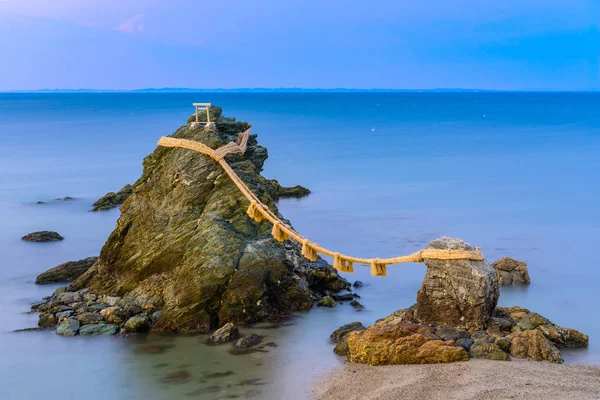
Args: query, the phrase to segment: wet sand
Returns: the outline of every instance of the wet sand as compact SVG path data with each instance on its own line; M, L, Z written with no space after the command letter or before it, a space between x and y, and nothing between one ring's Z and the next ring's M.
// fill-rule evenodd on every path
M319 400L352 399L400 399L404 400L419 399L442 399L446 400L465 399L600 399L600 366L584 365L561 365L542 362L515 360L508 362L481 360L472 360L467 362L448 364L388 366L374 367L356 364L348 364L321 379L312 392L314 398Z

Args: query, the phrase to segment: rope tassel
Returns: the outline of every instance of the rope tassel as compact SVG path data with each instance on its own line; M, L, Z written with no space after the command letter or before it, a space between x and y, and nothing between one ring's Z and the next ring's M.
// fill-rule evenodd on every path
M375 259L371 261L371 274L374 276L385 276L387 275L386 268L386 264L379 262L379 259Z
M261 222L264 218L264 216L260 208L257 203L253 202L251 202L251 203L247 210L247 215L255 221L257 222Z
M314 247L312 247L307 239L304 239L302 243L302 255L309 260L313 262L317 260L318 256L318 254Z
M272 235L277 241L282 242L289 239L289 235L285 232L282 230L281 225L280 223L273 224Z
M333 267L340 272L354 272L353 265L354 264L350 261L346 260L343 256L338 253L335 253L334 258L334 262Z

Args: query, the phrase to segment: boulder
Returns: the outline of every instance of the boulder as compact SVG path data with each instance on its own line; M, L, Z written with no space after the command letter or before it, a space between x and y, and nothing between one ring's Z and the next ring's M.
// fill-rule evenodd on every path
M547 339L553 342L556 346L561 347L574 348L587 347L589 342L589 337L586 335L574 329L560 327L548 319L534 312L530 312L521 318L513 330L517 332L521 331L536 330L540 331Z
M459 361L467 361L469 357L467 352L463 347L455 346L453 341L445 341L436 336L433 327L404 321L399 318L376 323L363 331L354 331L347 334L348 348L347 359L352 362L365 363L371 365L444 363Z
M329 341L333 344L337 343L344 337L349 333L353 331L361 331L366 329L361 322L356 321L342 326L334 331L330 336Z
M146 332L150 330L150 323L149 319L145 316L135 316L130 318L129 318L123 327L125 331L129 332L136 333Z
M95 202L91 211L103 211L115 208L121 205L131 196L132 192L132 185L127 184L117 192L110 192L105 195Z
M60 322L56 331L56 334L67 336L75 336L78 332L80 327L80 323L75 319L71 318L66 318L68 319L64 319Z
M56 319L54 315L52 314L46 313L40 315L38 321L38 326L41 328L50 328L55 326L56 324Z
M539 361L548 361L558 363L562 363L563 361L560 351L538 330L528 330L521 332L515 332L507 337L511 342L509 350L512 356L518 358L524 358Z
M484 329L497 303L499 295L499 287L496 272L486 261L454 260L442 260L424 259L427 269L423 283L417 295L415 317L424 323L437 324L444 324L467 329ZM474 246L459 239L446 237L431 241L428 248L438 249L477 250Z
M474 341L471 346L469 351L472 358L486 359L493 360L506 361L510 361L511 359L508 353L503 350L496 342L493 338L489 337L487 338L479 338Z
M498 279L500 285L525 284L530 284L530 279L526 263L507 257L505 257L497 261L492 264L497 273Z
M211 341L215 343L223 343L231 341L238 339L240 335L237 326L232 323L227 323L212 334Z
M115 324L119 325L127 319L125 312L121 308L117 307L109 307L100 311L100 313L105 319L109 324Z
M72 281L87 271L98 259L98 257L89 257L83 260L66 262L48 270L37 276L35 283L40 284Z
M101 314L92 312L85 312L77 316L77 319L81 325L96 324L100 322L104 321L104 317Z
M88 287L95 293L122 297L121 303L152 307L161 314L151 328L158 331L206 333L227 321L239 325L263 321L270 317L310 308L314 299L326 293L324 287L340 287L335 292L350 285L335 272L327 273L326 286L311 270L321 268L322 263L311 263L302 256L300 244L290 241L279 243L271 237L272 226L268 221L256 222L245 214L249 203L217 163L209 157L187 149L159 147L144 160L142 177L132 185L132 194L123 205L117 225L102 249L97 263L70 286L76 290ZM267 156L267 150L258 144L257 135L250 135L245 155L228 155L227 160L232 168L258 197L277 215L278 210L268 190L269 183L260 173ZM248 129L250 124L221 116L218 107L211 107L211 115L215 112L216 131L199 130L191 131L187 125L177 130L171 137L198 141L214 149L237 139L238 133Z
M97 324L93 325L88 325L82 326L79 330L79 335L112 335L116 333L119 329L118 325L108 324Z
M324 296L318 301L317 306L320 307L325 307L329 308L334 307L337 305L336 301L330 296Z
M245 348L247 348L255 346L261 343L264 337L256 334L252 334L247 336L246 336L239 339L235 344L236 347Z
M68 304L77 303L82 301L82 298L80 294L76 292L65 292L58 294L56 297L56 301L57 303Z
M41 231L37 232L33 232L26 235L21 238L22 240L32 242L44 242L61 241L64 239L61 235L56 232L50 231Z

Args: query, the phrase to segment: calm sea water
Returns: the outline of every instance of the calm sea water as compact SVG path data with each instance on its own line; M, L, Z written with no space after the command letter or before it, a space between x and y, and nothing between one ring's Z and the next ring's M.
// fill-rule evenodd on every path
M597 317L600 301L599 207L600 183L600 94L411 93L405 94L0 94L0 316L0 399L56 398L127 399L226 398L230 397L305 398L315 378L342 363L327 342L330 331L355 319L367 324L398 309L413 305L425 266L412 264L390 267L388 278L372 278L366 266L347 278L367 283L359 292L366 310L357 312L346 304L331 310L316 309L300 314L280 329L245 329L262 334L278 345L266 352L232 356L229 346L206 346L202 336L151 336L140 338L62 338L51 332L12 332L36 325L37 316L27 313L29 306L58 287L34 285L35 275L60 263L97 254L118 219L118 209L102 213L87 212L97 198L137 179L141 172L141 159L155 148L158 137L174 132L193 111L191 102L206 101L223 106L225 115L249 121L270 154L263 174L286 185L302 184L315 192L306 199L281 201L280 209L302 233L325 246L356 255L386 257L413 252L441 235L458 236L481 247L490 261L507 255L528 262L532 283L528 288L502 288L500 304L526 306L565 326L577 328L591 335L588 350L564 351L566 362L600 364L600 322ZM43 229L59 231L66 239L61 243L33 244L20 241L21 235ZM191 378L176 383L165 378L169 373L186 370ZM35 205L35 201L74 196L74 201ZM156 343L169 346L163 353L153 354L143 350Z

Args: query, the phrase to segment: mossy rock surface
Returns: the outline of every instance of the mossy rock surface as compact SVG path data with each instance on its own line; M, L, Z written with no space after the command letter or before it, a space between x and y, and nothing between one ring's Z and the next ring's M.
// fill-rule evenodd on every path
M267 221L256 223L245 214L249 203L217 163L205 155L184 149L159 147L143 161L143 175L132 187L132 193L121 207L121 215L114 230L102 249L98 262L72 285L73 289L89 288L95 293L122 297L124 302L161 310L160 316L153 326L154 331L205 332L229 322L240 324L262 321L270 316L310 308L315 297L306 276L312 264L302 257L299 244L290 242L278 243L269 235L272 227ZM228 155L226 160L251 189L273 212L279 213L269 192L269 181L260 174L268 153L266 149L258 144L256 135L251 135L245 155ZM211 107L211 116L216 122L217 131L201 130L190 131L187 126L182 126L170 137L194 140L216 149L237 138L237 134L249 128L250 124L223 117L218 107ZM338 290L348 283L336 275L327 286L318 290Z

